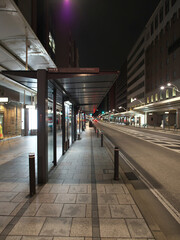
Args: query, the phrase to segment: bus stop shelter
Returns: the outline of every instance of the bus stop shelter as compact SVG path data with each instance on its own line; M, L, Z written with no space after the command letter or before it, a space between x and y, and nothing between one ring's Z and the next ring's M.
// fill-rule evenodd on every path
M37 159L38 183L46 183L48 180L48 125L47 121L48 103L48 99L51 99L53 103L53 162L56 167L57 162L56 149L56 102L62 104L62 152L65 153L65 134L66 130L65 121L65 108L64 104L66 100L72 103L72 138L75 142L77 129L76 116L78 110L86 114L95 112L101 102L106 95L117 78L120 72L112 71L102 71L98 68L50 68L47 70L41 69L34 71L2 71L2 74L11 79L33 90L37 91L37 104L38 120L37 143Z

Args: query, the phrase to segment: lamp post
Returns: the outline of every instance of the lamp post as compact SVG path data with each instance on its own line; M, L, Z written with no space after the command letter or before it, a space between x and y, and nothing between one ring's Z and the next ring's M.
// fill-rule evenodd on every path
M133 97L132 102L137 101L138 101L142 104L144 104L142 101L136 98L134 98Z
M163 90L167 88L172 88L173 89L174 87L175 91L180 92L180 91L177 86L171 83L167 83L167 85L165 86L161 86L160 89Z
M122 106L118 107L120 109L124 109L126 111L128 110Z

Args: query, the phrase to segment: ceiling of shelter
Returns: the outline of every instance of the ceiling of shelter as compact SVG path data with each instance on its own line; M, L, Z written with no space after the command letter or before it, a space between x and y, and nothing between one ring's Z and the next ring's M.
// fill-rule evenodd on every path
M37 37L34 33L29 25L25 19L12 0L0 0L0 34L0 65L1 69L14 70L26 70L26 45L28 52L28 59L27 57L28 68L32 70L45 69L51 67L55 67L55 65Z
M62 69L56 69L56 72L47 71L47 80L49 80L48 87L49 85L48 92L50 97L55 86L59 92L63 93L68 99L80 107L83 112L89 113L93 113L94 110L96 110L103 99L106 95L117 78L120 72L101 72L98 68L94 69L82 69L84 68L78 69L79 68L73 69L69 68L64 70ZM37 71L3 71L3 74L7 77L13 79L19 83L24 85L32 89L37 90ZM61 94L57 94L58 99L61 100Z

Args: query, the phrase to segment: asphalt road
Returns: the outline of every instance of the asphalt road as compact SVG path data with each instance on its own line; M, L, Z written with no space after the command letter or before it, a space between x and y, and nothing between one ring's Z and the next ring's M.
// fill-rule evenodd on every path
M119 147L121 151L128 159L142 174L162 195L179 213L180 211L180 135L168 134L156 131L150 131L145 129L141 129L129 127L106 123L96 123L97 125L104 133L113 143L115 145Z

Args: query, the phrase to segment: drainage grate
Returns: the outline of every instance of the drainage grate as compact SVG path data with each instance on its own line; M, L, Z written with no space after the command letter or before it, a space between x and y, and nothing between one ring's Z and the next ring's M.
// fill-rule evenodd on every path
M112 169L103 169L103 173L106 174L113 174L114 172L114 170Z
M125 172L125 174L129 181L130 180L138 180L138 179L134 173L132 172Z

